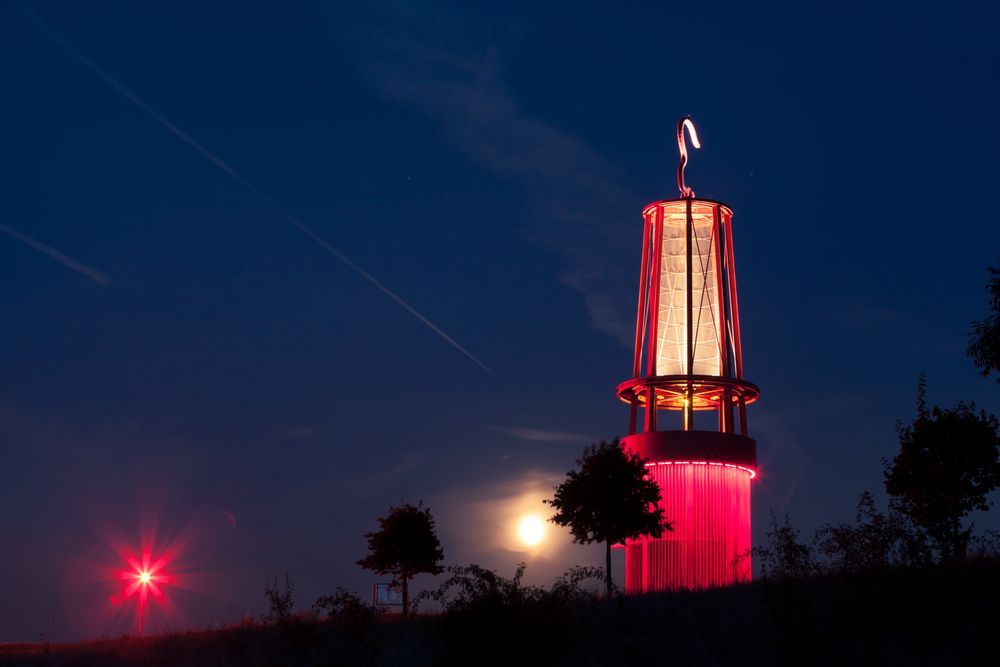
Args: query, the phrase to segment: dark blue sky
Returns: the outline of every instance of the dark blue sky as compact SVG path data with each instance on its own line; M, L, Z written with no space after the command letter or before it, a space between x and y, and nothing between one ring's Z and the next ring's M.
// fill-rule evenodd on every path
M704 143L686 171L694 191L733 206L746 372L763 390L749 417L763 469L755 487L755 538L762 539L768 511L788 512L804 530L851 516L860 490L881 491L880 459L896 451L895 421L912 418L918 374L927 372L931 402L970 400L1000 412L1000 385L979 378L964 354L970 320L984 316L986 269L1000 254L1000 235L993 206L998 170L996 12L956 3L639 4L402 2L260 2L25 2L51 30L399 295L494 371L488 374L73 57L10 2L0 3L1 181L0 238L0 520L3 530L0 641L79 636L103 631L83 621L85 561L102 559L98 525L108 520L135 534L137 515L158 515L162 533L197 524L191 552L201 568L220 571L211 592L183 601L191 626L263 609L263 582L286 569L296 581L300 607L339 584L366 593L373 579L355 565L376 517L395 501L424 499L436 514L448 563L477 562L509 572L523 558L532 581L547 582L570 564L600 561L601 550L572 545L554 527L544 548L525 554L510 535L513 520L539 505L588 441L623 432L627 414L613 390L629 374L643 204L675 195L675 120L691 113ZM77 270L17 238L19 232L88 268Z

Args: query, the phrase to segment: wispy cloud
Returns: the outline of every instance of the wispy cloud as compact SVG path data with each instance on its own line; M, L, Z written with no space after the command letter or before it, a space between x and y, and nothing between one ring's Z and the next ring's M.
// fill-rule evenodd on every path
M534 221L525 232L534 240L554 248L566 260L558 280L582 295L592 326L630 346L630 310L621 296L631 283L632 267L621 261L636 240L639 231L627 222L637 219L637 198L629 192L622 174L580 138L547 123L522 109L503 77L502 42L497 40L495 24L406 3L391 2L365 3L362 16L344 20L332 9L331 24L375 89L385 98L413 107L437 122L446 136L477 163L519 186L532 204Z
M111 284L111 279L105 274L97 270L67 256L58 250L24 233L0 223L0 231L21 242L36 251L45 255L66 267L83 275L98 284L106 286Z
M516 427L490 427L494 431L524 441L563 444L584 443L593 439L585 435L575 433Z
M493 374L492 370L444 331L370 273L348 257L268 196L258 187L225 161L142 100L118 80L54 31L36 14L19 2L15 0L11 3L49 39L77 61L96 75L125 99L138 108L209 162L233 179L286 222L355 272L392 300L454 348L487 372Z

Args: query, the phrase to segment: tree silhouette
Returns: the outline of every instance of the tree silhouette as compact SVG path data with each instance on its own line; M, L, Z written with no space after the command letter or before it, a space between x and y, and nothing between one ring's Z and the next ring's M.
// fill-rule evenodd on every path
M439 564L443 559L443 552L435 530L435 523L430 511L421 501L417 506L407 503L401 503L391 508L386 516L378 519L380 530L364 535L368 541L369 554L356 563L362 567L380 574L392 574L402 585L404 615L409 615L409 599L408 586L410 578L419 573L439 574L444 570Z
M997 419L983 411L975 412L975 403L968 405L961 402L951 409L928 408L926 401L926 383L922 375L918 391L918 416L909 426L897 425L901 449L891 462L883 460L885 489L894 498L898 509L927 531L937 548L940 560L946 562L962 558L972 529L962 529L962 520L971 510L988 510L987 495L1000 484L1000 439Z
M659 486L646 475L644 462L635 452L626 452L617 437L610 443L603 441L585 449L582 458L577 460L578 470L568 471L566 480L556 488L554 498L545 502L557 510L550 520L559 525L570 527L574 540L579 543L606 542L605 580L608 596L613 592L611 569L611 544L646 535L660 538L665 530L672 530L664 517L664 511L656 506L661 498Z
M973 330L970 335L970 343L967 352L984 377L995 371L998 375L997 379L1000 383L1000 268L990 268L989 270L991 276L987 284L988 300L991 314L982 320L973 322Z

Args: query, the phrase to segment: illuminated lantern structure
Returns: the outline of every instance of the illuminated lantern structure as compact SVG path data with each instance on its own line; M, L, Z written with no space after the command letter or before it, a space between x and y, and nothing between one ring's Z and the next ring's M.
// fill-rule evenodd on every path
M682 118L677 127L681 158L677 176L681 198L650 203L643 211L643 245L633 371L633 378L618 386L618 397L630 406L629 434L622 442L645 459L648 473L661 487L663 510L675 529L658 539L647 537L626 541L626 590L631 593L675 589L693 589L727 585L751 578L751 562L745 554L751 546L751 481L756 475L756 442L747 435L746 406L759 398L759 388L744 380L732 231L733 211L721 202L699 198L683 183L687 154L684 132L688 132L695 148L701 148L691 118Z

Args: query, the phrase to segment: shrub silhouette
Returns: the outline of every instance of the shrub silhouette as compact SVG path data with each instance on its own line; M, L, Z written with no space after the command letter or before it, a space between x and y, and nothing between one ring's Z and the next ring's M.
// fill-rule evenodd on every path
M604 582L604 568L578 565L560 576L549 590L539 586L525 585L522 580L527 566L521 562L510 579L476 564L448 567L448 577L435 589L418 595L419 604L432 600L442 608L445 654L441 660L446 664L561 664L568 648L573 643L577 613L597 600L596 593L585 586L586 582Z
M553 598L567 602L576 602L592 600L596 597L595 592L592 588L582 585L588 581L596 581L604 583L605 573L603 568L592 566L578 566L572 567L555 580L549 592ZM617 593L619 589L615 587L614 592Z
M376 630L378 617L383 613L381 609L362 600L357 594L338 586L333 594L320 596L311 607L318 617L324 617L340 626L350 643L341 651L340 662L347 664L369 664L375 661L379 649Z
M751 554L759 564L762 579L776 579L780 580L801 579L822 573L822 566L816 556L815 542L808 544L800 542L799 530L792 525L790 518L786 513L782 526L778 524L776 514L770 511L771 529L766 533L767 545L751 548L744 557Z
M521 581L527 565L522 561L517 567L513 576L507 579L493 571L474 564L466 566L452 566L447 568L448 578L435 589L418 595L419 601L430 600L440 605L446 614L456 614L487 610L518 607L542 600L545 595L544 589L534 586L524 586Z
M382 613L380 609L364 601L356 594L341 587L336 587L334 594L319 596L312 606L313 611L320 617L325 616L330 619L350 621L373 618Z
M827 524L816 533L815 541L819 550L828 560L825 568L838 572L853 572L884 569L890 567L916 566L928 564L931 559L926 533L892 503L887 514L878 511L872 492L864 491L859 498L855 524Z
M933 562L926 532L891 504L888 513L879 512L872 492L865 491L860 495L854 523L827 524L818 529L808 541L803 540L787 513L780 525L774 512L770 513L771 529L767 531L765 544L749 550L746 554L757 558L762 580L799 580L825 574L839 574L923 566Z

